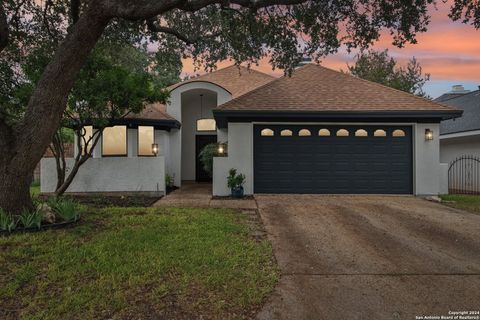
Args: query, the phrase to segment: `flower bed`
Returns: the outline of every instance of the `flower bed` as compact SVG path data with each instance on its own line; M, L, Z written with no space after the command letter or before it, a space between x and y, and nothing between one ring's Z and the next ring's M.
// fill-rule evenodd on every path
M45 203L39 203L34 211L25 210L19 215L13 215L0 209L0 234L4 235L21 232L32 232L64 227L70 225L79 221L80 217L79 206L74 200L65 198L51 198Z

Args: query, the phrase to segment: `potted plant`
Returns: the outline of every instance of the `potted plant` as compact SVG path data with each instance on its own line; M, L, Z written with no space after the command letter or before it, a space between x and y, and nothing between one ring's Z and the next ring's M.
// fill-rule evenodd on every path
M230 189L231 189L231 193L232 197L239 198L243 197L244 193L244 190L243 185L245 182L246 178L244 174L237 174L237 170L232 168L229 172L229 175L227 179L227 184Z

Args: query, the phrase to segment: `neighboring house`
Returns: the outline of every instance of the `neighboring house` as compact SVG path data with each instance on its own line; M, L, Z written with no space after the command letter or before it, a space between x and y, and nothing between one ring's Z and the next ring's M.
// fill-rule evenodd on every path
M170 87L171 97L167 106L149 106L143 114L126 119L115 127L106 129L102 140L94 151L94 156L82 168L68 192L86 192L135 191L164 193L165 189L164 175L174 176L176 186L181 186L183 180L209 181L198 161L198 152L205 144L216 141L228 143L228 156L214 158L213 195L229 195L226 178L231 167L246 175L245 193L372 193L429 195L440 193L440 175L446 169L439 164L439 121L461 116L461 111L393 89L319 66L310 64L296 70L292 77L273 78L262 73L232 66ZM52 176L42 176L41 192L51 192L55 184ZM158 143L160 152L153 157L149 145ZM55 165L44 158L41 169Z
M468 90L464 89L463 85L454 85L453 87L452 85L452 90L443 94L434 100L434 101L438 102L442 102L454 98L462 96L465 94L470 92L470 90Z
M447 93L434 100L440 101L444 104L463 110L463 115L459 118L443 121L440 126L440 161L443 163L449 163L455 159L463 155L474 156L480 156L480 87L479 90L471 91L463 90L463 94L455 94Z

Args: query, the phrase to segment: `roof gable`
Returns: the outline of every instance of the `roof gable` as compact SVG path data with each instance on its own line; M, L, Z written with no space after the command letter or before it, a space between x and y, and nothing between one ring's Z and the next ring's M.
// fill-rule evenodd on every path
M171 91L187 83L198 82L208 82L216 84L231 93L234 98L238 97L256 88L264 85L276 79L276 78L267 74L241 66L240 67L233 65L228 67L217 70L213 72L202 75L173 85L167 88Z
M309 64L296 70L291 77L285 76L268 83L218 107L216 111L251 111L276 112L280 111L293 112L297 111L308 112L326 112L349 111L357 112L366 111L422 111L457 112L456 109L388 87L314 64Z

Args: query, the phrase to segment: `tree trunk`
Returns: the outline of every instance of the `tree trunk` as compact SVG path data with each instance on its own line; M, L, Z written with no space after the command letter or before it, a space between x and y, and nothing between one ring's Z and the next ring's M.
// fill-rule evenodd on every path
M28 103L23 121L12 129L12 140L2 153L9 158L0 159L0 207L15 214L26 208L31 209L33 205L29 192L29 186L35 167L42 157L60 123L61 117L65 109L68 95L75 81L89 54L102 34L111 17L103 15L101 7L95 7L95 1L80 18L70 33L60 45L51 61L44 70ZM4 145L3 140L7 139L0 120L0 145Z
M55 192L55 196L60 196L64 194L72 182L78 171L80 167L84 162L76 161L75 162L73 166L65 180Z
M101 137L103 130L103 128L95 133L91 140L87 140L83 147L81 141L85 137L77 132L77 147L78 153L75 157L73 167L66 177L66 167L65 152L62 153L62 160L64 164L63 177L63 181L60 185L57 182L57 187L55 193L56 196L60 196L64 194L73 181L80 168L88 159L92 157L92 153ZM93 144L89 147L90 143Z
M51 145L49 147L53 154L56 162L57 182L55 190L57 190L61 187L65 180L66 170L66 164L64 148L64 143L60 133L61 127L54 135Z
M16 176L8 171L6 172L0 172L0 200L1 208L7 212L15 215L20 213L24 209L32 210L34 207L30 193L31 175L24 175L21 177Z

